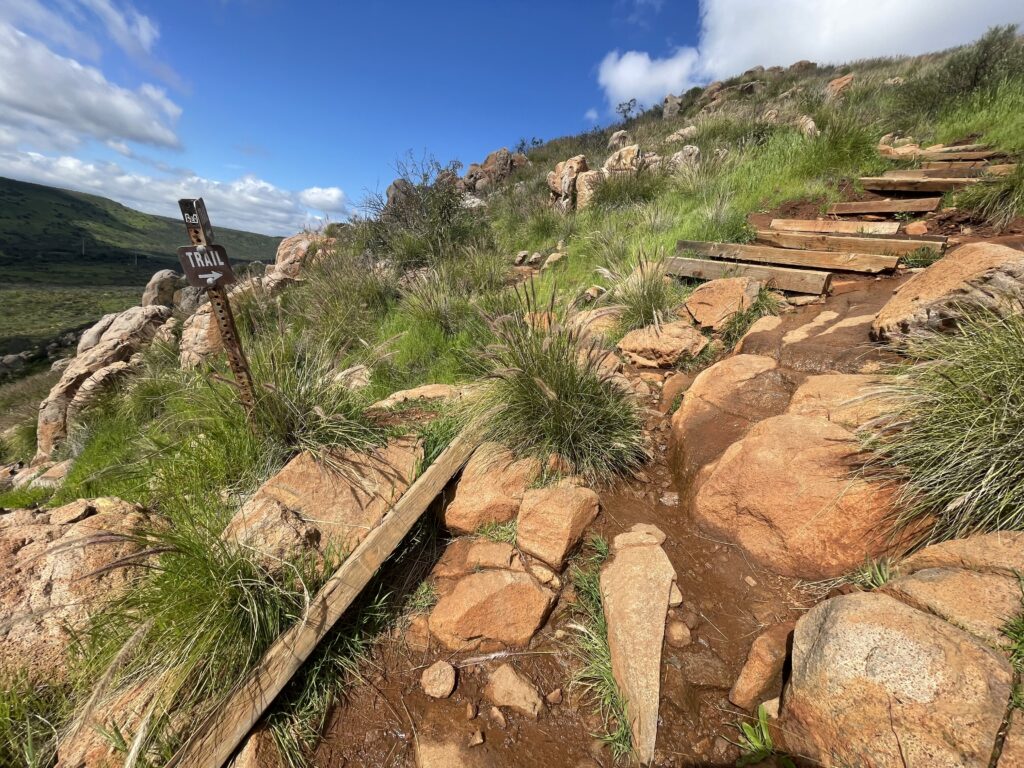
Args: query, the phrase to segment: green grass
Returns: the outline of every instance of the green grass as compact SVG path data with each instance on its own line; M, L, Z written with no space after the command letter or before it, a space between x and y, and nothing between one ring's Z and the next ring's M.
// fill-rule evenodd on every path
M738 741L734 743L740 748L742 755L735 765L740 766L752 766L764 762L775 755L777 765L781 768L794 768L795 764L788 756L777 753L771 735L768 723L768 715L763 705L758 707L757 719L752 722L741 722L736 725L739 735Z
M575 590L577 601L573 608L572 638L570 642L570 650L580 667L573 673L572 684L587 693L603 720L603 731L595 735L610 748L616 760L624 759L632 753L633 747L625 701L614 678L607 635L607 624L603 609L600 588L600 568L609 555L608 541L599 536L593 536L588 542L584 553L580 555L570 568L570 580Z
M517 520L513 519L504 523L488 522L481 526L476 534L491 541L512 544L516 542L517 528Z
M926 335L911 339L906 352L912 362L894 375L882 394L890 413L869 434L865 445L875 452L868 468L901 485L896 522L903 529L929 526L921 537L930 542L990 531L1024 528L1024 314L1015 313L1003 319L987 313L968 315L954 333Z
M755 300L748 309L735 313L730 317L722 331L722 342L726 348L731 350L743 337L756 320L769 315L777 315L782 307L782 303L775 292L761 287Z
M673 312L685 298L686 292L679 282L666 279L663 257L648 258L641 252L634 258L627 259L624 263L607 268L601 268L597 271L609 284L607 292L601 297L601 302L621 307L621 314L618 324L618 335L659 322L670 322L675 319Z
M1011 662L1018 674L1024 673L1024 609L1006 622L1002 629L1002 634L1007 638ZM1017 708L1021 708L1021 697L1018 686L1014 692L1014 703ZM1018 573L1018 580L1021 586L1022 598L1024 598L1024 583Z
M851 573L848 578L850 582L868 590L878 589L888 583L896 574L893 564L887 557L869 561Z
M650 203L660 196L668 184L668 175L659 171L642 169L635 173L616 173L602 179L595 188L591 203L597 209L606 210L626 207L641 203Z
M68 700L62 687L30 682L24 675L14 674L0 677L0 765L24 768L47 768L53 764L58 726L68 715Z
M908 268L918 268L930 266L933 263L941 258L941 254L936 249L928 247L921 247L902 257L902 261Z
M5 509L32 508L42 505L53 495L52 490L47 489L23 487L0 492L0 508Z
M957 193L955 200L957 206L971 212L975 217L992 225L999 231L1005 230L1015 218L1024 215L1024 164L1018 164L1010 174L993 178L988 178Z
M507 445L515 454L535 456L544 461L551 452L565 457L580 475L597 482L638 469L645 459L639 411L626 394L598 370L604 352L595 341L585 339L578 328L554 321L545 329L535 329L526 318L554 312L554 302L540 304L532 284L518 294L521 302L519 312L492 319L497 342L489 348L484 362L489 381L471 407L487 438Z

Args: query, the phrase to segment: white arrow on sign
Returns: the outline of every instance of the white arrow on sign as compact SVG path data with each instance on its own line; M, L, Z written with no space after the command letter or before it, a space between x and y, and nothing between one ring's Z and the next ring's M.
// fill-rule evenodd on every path
M198 277L206 279L208 283L212 284L214 283L223 276L223 273L217 272L212 272L208 273L199 274Z

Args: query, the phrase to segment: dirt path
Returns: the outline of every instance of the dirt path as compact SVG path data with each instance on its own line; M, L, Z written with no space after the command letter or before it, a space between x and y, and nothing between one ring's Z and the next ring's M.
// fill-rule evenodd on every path
M664 548L676 570L683 603L668 616L691 625L692 643L681 648L664 645L657 766L733 766L740 752L728 741L736 738L735 723L749 715L729 703L728 692L743 665L753 639L767 626L798 617L813 601L792 579L775 576L747 560L738 548L700 532L687 507L687 490L674 472L671 415L657 412L661 382L669 373L644 376L652 388L647 426L656 456L639 477L600 493L601 513L591 530L609 539L638 523L655 523L667 536ZM315 758L316 766L415 766L415 740L452 742L465 746L482 734L483 743L462 752L471 766L612 766L612 754L593 735L602 725L584 693L569 687L574 662L566 645L571 597L568 586L549 620L527 651L513 653L517 667L534 681L542 695L561 688L563 701L547 708L537 721L506 711L504 726L493 719L482 693L487 673L495 664L473 663L474 653L453 654L435 646L418 650L398 636L378 645L363 682L354 685L347 700L333 711ZM863 372L876 369L886 355L867 341L867 326L899 280L863 278L843 286L845 291L819 304L797 308L746 337L741 352L775 357L794 386L809 374L826 371ZM421 670L438 659L448 659L460 669L456 693L444 700L429 699L418 686ZM711 424L703 432L706 461L714 459L735 437L726 425ZM773 415L768 403L763 416Z

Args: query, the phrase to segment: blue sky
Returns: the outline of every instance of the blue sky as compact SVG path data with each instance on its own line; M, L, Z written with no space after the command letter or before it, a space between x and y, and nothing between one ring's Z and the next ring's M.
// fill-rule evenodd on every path
M800 58L831 62L882 54L918 53L968 42L992 24L1024 21L1019 0L602 0L563 2L289 2L275 0L0 0L0 175L100 193L146 211L176 215L176 197L204 195L215 223L283 235L326 218L344 218L370 190L382 189L390 182L395 159L410 151L470 163L523 137L553 138L612 121L614 104L633 96L646 103L755 65L788 64Z

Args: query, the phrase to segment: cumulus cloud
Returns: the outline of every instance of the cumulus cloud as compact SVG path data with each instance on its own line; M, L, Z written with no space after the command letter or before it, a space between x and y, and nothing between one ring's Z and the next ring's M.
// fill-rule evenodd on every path
M187 172L174 175L154 176L131 172L112 162L89 162L70 156L54 156L33 152L0 152L0 175L102 195L147 213L176 217L178 199L188 197L204 197L215 225L275 235L289 235L307 226L316 226L321 218L309 210L306 192L298 193L283 189L250 174L231 181L218 181ZM329 198L345 199L344 193L338 188L335 195L329 190L319 190Z
M699 58L697 51L691 48L681 48L668 58L652 59L647 52L629 51L622 53L616 50L606 54L599 67L598 81L603 90L610 108L634 98L647 107L658 102L668 93L677 91L696 77Z
M74 146L86 137L102 141L131 141L163 147L179 147L179 141L173 126L182 111L159 87L146 84L134 91L109 82L99 70L55 53L42 43L7 24L0 23L0 126L6 127L8 135L23 140L26 135L33 135L36 145L65 148Z
M590 122L594 122L596 123L599 119L599 115L598 111L594 108L589 108L584 114L584 119Z
M311 209L328 213L348 213L348 201L343 191L337 187L311 187L299 192L299 202Z
M650 106L669 93L680 93L697 84L734 75L756 65L788 65L803 58L826 64L879 56L914 55L965 44L979 37L992 25L1024 22L1024 8L1018 0L848 0L776 0L768 4L762 0L701 0L701 27L698 46L680 48L661 58L637 51L607 53L599 68L598 79L610 108L633 97Z
M75 54L90 60L98 60L101 54L101 48L95 39L69 22L67 17L75 11L73 7L64 8L65 13L58 13L49 8L38 0L4 0L0 5L0 21L41 36Z

